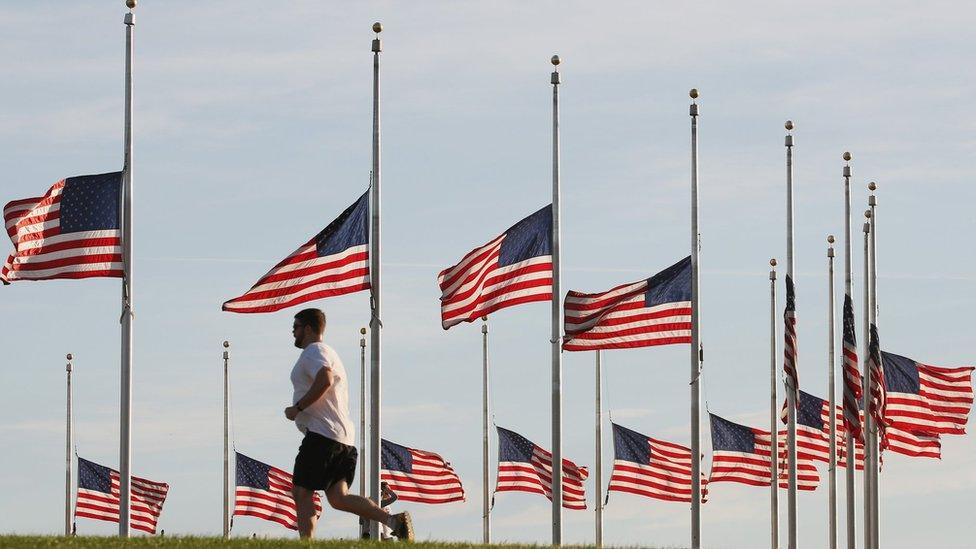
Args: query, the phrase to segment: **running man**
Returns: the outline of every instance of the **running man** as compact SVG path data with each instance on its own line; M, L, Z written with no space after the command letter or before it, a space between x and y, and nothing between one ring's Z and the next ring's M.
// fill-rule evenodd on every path
M322 342L327 320L320 309L305 309L295 315L293 326L294 345L303 350L291 373L291 379L294 389L293 404L284 409L285 418L293 421L304 436L295 461L293 476L293 495L296 503L298 528L301 538L312 538L318 517L315 513L313 494L319 490L324 491L329 504L336 510L347 512L388 525L395 536L401 540L412 541L414 537L412 521L408 511L392 515L367 498L347 492L353 482L358 459L358 452L354 444L354 428L349 416L347 375L341 360L333 349Z

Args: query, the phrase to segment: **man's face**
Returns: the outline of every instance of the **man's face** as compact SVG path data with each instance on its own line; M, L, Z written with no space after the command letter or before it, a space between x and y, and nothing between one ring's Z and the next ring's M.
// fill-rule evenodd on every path
M300 348L304 348L305 333L307 329L307 327L296 319L295 319L293 323L293 331L294 343L295 347Z

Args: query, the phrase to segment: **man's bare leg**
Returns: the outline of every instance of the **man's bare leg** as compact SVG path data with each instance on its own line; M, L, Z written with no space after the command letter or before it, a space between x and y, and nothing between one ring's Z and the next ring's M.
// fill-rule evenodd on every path
M316 515L314 501L314 491L298 486L293 486L292 493L296 504L297 516L297 524L301 539L307 539L313 536L318 516Z
M326 493L329 504L336 510L352 513L369 520L372 520L384 523L389 523L391 515L378 506L370 499L354 494L348 493L348 486L345 480L339 480L332 485Z

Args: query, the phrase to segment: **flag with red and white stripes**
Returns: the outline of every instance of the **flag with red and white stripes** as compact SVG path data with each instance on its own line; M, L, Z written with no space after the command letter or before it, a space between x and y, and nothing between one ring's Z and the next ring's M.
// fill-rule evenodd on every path
M965 434L965 429L974 399L972 379L973 367L944 368L926 365L909 358L881 351L887 389L886 414L889 425L908 431L937 435L942 434Z
M499 459L496 492L518 491L542 494L551 500L552 496L552 456L550 452L536 445L524 437L512 431L496 426L499 440ZM579 466L567 459L563 459L562 468L563 477L562 496L562 506L569 509L586 510L586 498L583 483L588 476L588 468Z
M280 524L292 530L297 530L297 513L292 491L292 475L282 470L236 452L236 486L233 516L247 515L259 518ZM316 514L320 516L322 508L319 496L316 492L313 496Z
M734 423L710 413L713 457L712 466L708 483L725 482L735 482L755 486L769 486L772 480L771 443L771 432ZM797 489L806 491L815 490L819 484L819 475L812 460L800 458L798 453L797 466ZM785 431L780 431L777 456L780 473L778 481L780 488L788 488Z
M601 293L585 293L570 291L565 298L564 315L565 336L563 350L576 351L629 348L691 342L691 260L690 256L648 279L622 285Z
M118 523L120 510L120 476L117 471L82 458L78 457L78 478L75 516ZM168 484L132 476L130 495L130 524L131 528L154 534L169 488Z
M382 459L381 478L398 497L399 501L406 501L431 504L441 504L465 500L465 493L459 478L450 464L437 454L400 445L384 439L382 443Z
M652 438L616 424L612 424L613 429L615 458L608 491L624 492L661 500L680 502L690 502L692 490L692 455L689 448L669 442ZM705 503L707 494L707 481L702 474L701 489L701 501Z
M0 269L0 282L7 283L24 280L74 279L94 277L123 277L123 271L119 205L122 181L122 171L104 174L72 177L60 181L51 187L44 196L12 201L5 206L3 212L6 229L15 250Z
M499 310L524 303L551 300L553 271L552 258L552 206L548 205L513 225L501 235L467 254L455 265L442 271L439 275L442 326L445 330L462 322L470 322Z
M851 294L845 294L843 309L843 411L842 420L844 428L851 433L854 440L862 440L860 414L859 410L862 397L862 388L861 377L858 366L858 360L855 330L855 321Z
M869 339L867 367L871 374L871 382L869 388L869 411L878 432L881 436L881 448L884 449L885 431L887 425L886 410L886 384L877 326L872 323L869 328Z
M797 344L796 321L795 294L793 278L787 273L786 277L786 305L784 313L785 330L784 359L784 385L788 396L792 394L795 404L799 404L799 388L797 368Z
M318 234L276 265L256 282L246 293L224 303L221 310L238 313L264 313L276 311L313 300L353 293L370 288L369 257L369 235L368 224L369 212L367 191Z

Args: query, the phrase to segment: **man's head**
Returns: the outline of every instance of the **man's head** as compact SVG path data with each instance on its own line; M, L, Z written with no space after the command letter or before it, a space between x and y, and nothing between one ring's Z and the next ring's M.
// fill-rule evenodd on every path
M326 318L324 312L319 309L305 309L297 313L294 318L293 327L293 335L295 339L294 343L296 347L303 349L313 343L322 341L323 336L326 326Z

